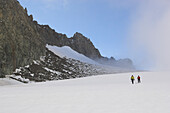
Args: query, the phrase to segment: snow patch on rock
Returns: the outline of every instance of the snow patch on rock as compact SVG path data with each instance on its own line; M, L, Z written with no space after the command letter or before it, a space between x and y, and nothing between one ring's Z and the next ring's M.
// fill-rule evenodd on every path
M91 59L87 57L82 54L79 53L75 51L69 47L67 46L60 47L48 45L46 45L47 48L55 54L62 58L66 57L67 58L75 59L80 61L83 62L91 64L98 64L98 63Z

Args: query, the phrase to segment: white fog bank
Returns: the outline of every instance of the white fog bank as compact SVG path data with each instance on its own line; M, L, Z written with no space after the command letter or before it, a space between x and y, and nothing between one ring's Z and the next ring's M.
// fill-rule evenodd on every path
M140 1L140 4L136 11L135 10L132 19L132 25L130 31L129 38L130 36L130 44L133 49L132 55L138 59L138 65L149 66L153 68L151 69L158 70L166 70L170 69L170 51L169 53L170 45L170 18L170 1L168 0L144 0Z

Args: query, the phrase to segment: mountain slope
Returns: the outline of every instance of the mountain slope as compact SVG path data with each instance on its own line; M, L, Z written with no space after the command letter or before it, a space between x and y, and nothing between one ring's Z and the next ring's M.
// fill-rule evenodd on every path
M32 15L28 15L27 13L27 9L22 7L17 0L0 0L0 54L0 77L4 77L4 75L11 74L17 68L22 67L28 65L42 56L45 56L46 52L46 44L53 45L60 47L64 46L68 46L79 53L85 55L85 56L97 61L101 64L100 59L108 60L106 61L110 62L115 65L115 60L114 62L112 57L112 59L106 58L102 56L101 55L98 49L96 49L92 42L88 38L84 36L80 33L75 33L73 37L69 38L64 34L58 33L56 32L47 25L39 25L38 22L34 21ZM133 64L131 60L129 59L127 63L126 60L122 60L123 63L124 61L125 67L132 67L133 69ZM107 64L109 63L105 63L103 64Z
M56 54L47 49L46 48L45 56L39 57L41 58L33 61L33 62L26 66L16 69L13 75L11 75L11 77L18 80L19 81L23 82L27 82L29 78L29 81L34 81L39 82L53 80L61 80L66 79L77 78L95 75L104 74L109 73L106 69L100 66L89 64L78 60L65 57L60 57ZM79 55L79 58L83 57L83 61L85 56L81 55ZM76 53L76 55L79 54L74 51L72 54ZM24 80L26 79L27 81ZM90 60L89 58L88 60ZM87 58L86 59L87 61Z

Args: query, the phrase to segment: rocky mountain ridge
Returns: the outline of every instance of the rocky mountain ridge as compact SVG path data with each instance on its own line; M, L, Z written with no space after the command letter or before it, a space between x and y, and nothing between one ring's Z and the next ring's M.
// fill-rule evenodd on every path
M83 54L88 57L93 59L97 58L101 58L102 57L98 49L95 48L92 42L88 38L84 36L80 33L76 32L73 37L69 38L64 34L55 32L56 31L52 29L47 25L42 25L36 24L37 28L37 29L39 32L39 33L46 43L46 44L53 45L61 47L62 46L68 46L72 48L74 50L82 54ZM38 22L34 22L36 23Z
M75 33L73 37L69 38L64 34L58 33L56 32L47 25L39 25L38 22L33 20L33 16L27 14L27 10L26 8L24 9L17 0L0 0L0 54L0 75L1 77L5 75L10 74L17 68L30 64L35 60L39 59L41 56L45 56L46 54L46 44L53 45L61 47L62 46L68 46L72 48L74 50L92 59L94 59L100 62L104 60L109 62L110 60L115 61L117 61L113 58L109 59L104 57L100 54L99 50L95 48L92 42L88 38L84 36L80 33ZM132 65L131 59L130 61L129 59L128 65Z

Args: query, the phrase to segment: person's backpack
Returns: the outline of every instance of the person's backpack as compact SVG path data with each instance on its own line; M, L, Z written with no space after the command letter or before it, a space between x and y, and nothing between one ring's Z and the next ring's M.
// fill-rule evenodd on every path
M131 76L131 79L134 80L134 76Z
M139 75L137 79L140 79L140 77Z

